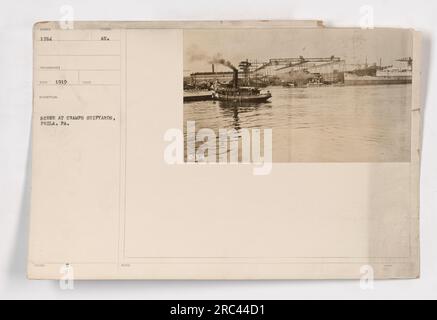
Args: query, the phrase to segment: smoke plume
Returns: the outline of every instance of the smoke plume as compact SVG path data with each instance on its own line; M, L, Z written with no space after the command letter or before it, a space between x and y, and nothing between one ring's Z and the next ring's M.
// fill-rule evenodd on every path
M229 61L223 58L221 54L219 53L218 53L212 57L202 52L202 51L198 46L194 45L187 50L187 55L190 62L199 61L206 61L211 64L220 64L229 68L233 70L237 70L237 68Z
M209 61L211 63L220 64L225 66L235 71L237 68L229 61L222 58L220 54L217 54L214 58Z

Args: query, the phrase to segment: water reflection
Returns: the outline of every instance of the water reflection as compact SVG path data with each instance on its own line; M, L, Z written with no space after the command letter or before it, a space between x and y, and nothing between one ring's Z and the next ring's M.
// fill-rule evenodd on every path
M275 87L269 88L273 96L270 102L255 104L209 101L188 103L184 104L184 122L195 121L197 130L204 128L211 128L218 134L219 129L235 129L238 133L243 129L273 129L273 158L275 162L404 162L410 160L410 131L411 85L388 85L386 86L325 87L309 88L289 88Z
M266 116L267 114L263 112L268 108L272 108L270 103L248 103L228 102L224 102L220 101L216 102L220 110L223 119L232 119L232 129L235 129L239 134L242 128L240 117L245 118L247 124L247 119L251 117L255 118L262 115ZM244 128L248 129L254 127L246 126ZM249 114L246 118L245 114Z

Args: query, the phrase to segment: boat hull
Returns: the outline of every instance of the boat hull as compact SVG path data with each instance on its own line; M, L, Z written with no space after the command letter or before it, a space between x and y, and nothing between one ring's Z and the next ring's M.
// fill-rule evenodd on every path
M349 75L345 75L344 84L347 85L385 85L404 84L408 84L412 83L412 76L365 76Z
M193 102L204 101L208 101L213 100L213 99L212 95L196 95L192 96L184 96L183 101L186 102Z
M214 96L215 100L228 102L249 103L261 103L266 102L273 96L269 93L265 94L263 94L251 96L246 96L226 95L218 95Z

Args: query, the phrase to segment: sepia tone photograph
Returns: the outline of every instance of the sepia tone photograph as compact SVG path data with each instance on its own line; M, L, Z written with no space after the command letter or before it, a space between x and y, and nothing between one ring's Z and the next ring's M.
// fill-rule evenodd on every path
M413 62L412 35L409 30L381 29L374 30L305 28L297 29L218 29L184 30L184 104L185 162L202 162L203 152L210 153L209 161L229 160L233 151L231 147L238 141L238 162L250 161L254 130L259 134L261 155L271 151L272 161L277 163L306 162L409 162L411 157L411 119ZM216 139L217 148L211 158L211 150L202 146L206 141ZM271 132L271 142L264 139L266 132ZM224 132L228 133L225 141L220 140Z
M437 223L437 147L437 108L436 78L437 1L376 0L234 1L230 3L210 1L104 1L23 0L1 2L2 45L0 111L0 300L85 300L144 299L154 301L142 313L159 312L158 318L206 318L213 316L275 316L290 311L287 300L381 300L436 299ZM285 301L282 307L270 300Z

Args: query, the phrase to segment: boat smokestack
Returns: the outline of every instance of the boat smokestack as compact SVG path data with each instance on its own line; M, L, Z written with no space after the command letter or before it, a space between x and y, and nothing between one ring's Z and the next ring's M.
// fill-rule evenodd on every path
M233 86L234 88L238 88L238 70L231 62L220 57L219 53L215 58L213 58L210 62L213 66L214 68L214 64L219 64L227 67L233 70Z
M238 70L234 68L233 71L233 87L236 89L238 89L238 72L239 74Z

